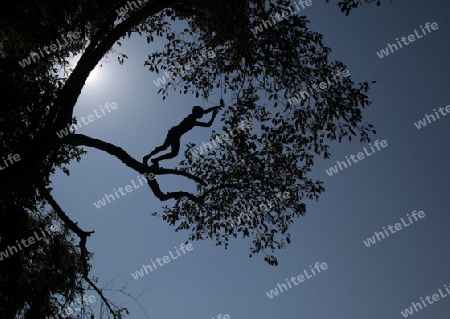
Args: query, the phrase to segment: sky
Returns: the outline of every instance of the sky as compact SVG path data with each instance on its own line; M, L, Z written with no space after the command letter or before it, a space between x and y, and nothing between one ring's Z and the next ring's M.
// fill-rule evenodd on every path
M172 201L162 203L145 187L140 187L99 209L92 205L105 195L134 182L139 185L138 174L110 155L91 148L81 162L70 164L70 178L59 172L52 177L55 198L61 206L82 229L96 231L88 240L88 249L95 253L91 274L99 278L99 285L114 290L125 289L126 293L136 296L150 318L218 318L219 313L234 318L323 319L327 318L368 319L424 318L447 319L450 314L450 299L445 289L450 285L450 252L447 248L450 220L447 209L449 116L443 116L418 129L417 122L442 107L450 105L447 89L450 64L448 57L450 29L448 18L450 4L445 1L394 0L381 6L367 5L357 9L348 17L342 14L334 3L312 0L313 4L303 11L311 22L311 28L324 34L324 43L332 49L332 57L343 61L355 82L376 80L368 94L373 105L364 112L364 119L378 128L371 145L377 140L385 145L373 153L367 143L352 142L332 143L332 159L317 159L311 176L323 181L326 189L318 201L307 202L307 215L296 220L290 229L292 243L276 253L280 265L273 267L264 262L262 254L249 258L249 240L233 239L227 251L208 240L193 242L191 250L176 256L176 250L187 238L188 232L176 232L161 219L150 215ZM78 130L82 133L120 146L138 160L163 141L168 129L180 122L196 104L208 106L217 104L221 94L216 90L206 102L192 96L173 93L165 101L156 93L158 89L153 82L159 75L149 72L143 65L148 54L159 47L160 43L147 44L145 38L134 37L122 41L121 50L130 57L121 67L113 54L105 60L85 86L75 108L75 116L79 117L100 112L106 103L117 103L116 109ZM412 34L427 22L437 22L438 28L382 58L376 54L398 38ZM271 298L266 294L293 277L308 274L317 262L327 266L314 276L296 284L290 282L291 287ZM133 319L147 318L134 300L119 292L107 292L107 296L129 308ZM221 130L217 120L212 128L198 128L183 136L182 144L207 142L213 129ZM170 252L177 258L136 280L130 274ZM364 152L364 147L371 154L330 176L326 171L353 155ZM181 178L158 178L164 191L176 191L192 184ZM399 222L401 229L379 240L371 236ZM180 157L164 162L164 167L177 167ZM427 306L412 308L412 303L421 303L421 296ZM100 302L91 304L98 315ZM422 215L414 220L413 211ZM375 241L368 247L368 237Z

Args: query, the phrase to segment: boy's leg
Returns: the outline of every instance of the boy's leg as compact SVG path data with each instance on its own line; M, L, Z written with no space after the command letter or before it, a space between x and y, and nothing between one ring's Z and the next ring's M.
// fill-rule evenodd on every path
M146 166L147 165L148 159L154 155L166 149L171 145L170 140L166 138L165 142L162 145L157 147L151 152L147 155L143 157L143 162Z
M180 148L180 143L179 139L174 139L171 144L171 152L168 153L160 156L157 158L152 159L151 161L153 164L157 164L160 161L164 159L168 159L176 157L178 155Z

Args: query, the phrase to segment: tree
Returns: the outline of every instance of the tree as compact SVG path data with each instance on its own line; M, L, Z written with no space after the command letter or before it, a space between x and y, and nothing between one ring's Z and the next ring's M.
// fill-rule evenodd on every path
M361 110L370 105L367 94L369 83L356 84L347 76L341 76L326 91L309 88L346 71L344 62L329 60L331 49L322 44L322 35L309 29L307 18L295 15L283 20L273 14L289 9L286 0L209 1L205 0L161 1L154 0L140 1L139 8L125 12L120 9L128 3L124 0L87 2L46 0L39 3L29 0L11 4L11 8L0 13L0 86L5 95L0 120L0 152L2 160L11 154L20 154L20 160L0 171L1 205L0 250L5 250L49 223L59 224L60 231L54 237L44 239L25 252L20 252L0 263L0 295L4 301L0 306L1 317L35 318L38 308L40 316L51 316L57 309L70 303L89 286L96 290L116 319L125 310L115 306L106 299L89 274L91 255L86 248L87 238L94 232L81 230L51 195L50 176L59 168L69 175L66 165L73 160L80 161L86 152L82 147L95 148L106 152L141 174L154 175L157 179L148 179L149 189L161 201L176 199L174 207L165 207L160 216L177 229L191 229L190 241L213 237L218 245L228 245L229 236L253 237L252 253L270 250L265 259L270 265L278 264L273 251L290 242L288 228L295 218L306 214L305 199L317 199L324 190L323 183L308 177L317 155L329 158L329 141L355 137L368 142L371 134L375 132L372 125L363 123ZM171 90L185 94L195 91L206 99L214 88L221 88L234 93L235 102L227 107L222 118L223 130L233 130L243 121L253 122L253 130L229 137L229 142L207 154L195 157L187 150L178 170L146 165L131 157L121 147L74 132L61 139L56 133L74 123L73 110L89 74L105 55L112 54L113 45L134 33L145 36L150 44L156 36L165 37L168 41L163 52L151 52L146 63L150 71L171 70L189 62L191 58L210 50L215 54L159 90L165 99ZM171 174L190 178L198 184L197 194L183 190L165 193L158 187L157 176ZM79 41L71 41L58 50L44 48L70 32L79 32ZM60 275L49 282L35 274L37 270L58 269ZM73 71L65 73L69 57L82 53L81 58ZM338 3L345 14L362 1L346 0ZM23 61L27 52L43 50L37 61ZM189 26L184 30L175 30L172 21L184 21ZM272 197L276 199L269 211L262 208L261 204ZM309 91L309 96L304 99L294 95L301 90ZM15 295L10 294L17 281L21 284ZM126 53L119 53L118 60L123 65ZM262 21L270 21L271 27L262 28Z

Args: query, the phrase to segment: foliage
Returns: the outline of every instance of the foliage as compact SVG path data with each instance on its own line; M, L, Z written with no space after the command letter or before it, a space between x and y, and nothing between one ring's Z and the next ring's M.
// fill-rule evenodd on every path
M199 56L202 50L213 50L216 54L215 58L208 59L189 72L181 75L180 80L167 83L160 91L165 96L172 90L178 90L181 94L187 91L199 91L206 99L214 88L233 92L235 96L222 117L224 131L234 131L241 121L250 121L254 124L252 132L239 134L207 154L193 158L190 151L185 152L186 160L180 162L182 169L206 181L208 186L199 186L198 191L204 194L202 204L185 197L178 199L172 209L166 206L162 216L169 224L177 226L177 230L190 229L189 240L216 239L216 245L224 244L227 248L230 236L252 237L251 255L267 249L271 251L284 247L289 240L288 226L298 217L306 214L306 200L317 200L324 190L323 183L310 177L315 158L320 156L326 159L330 157L329 148L332 140L357 137L362 142L369 141L369 135L375 132L372 125L362 123L362 109L371 105L366 94L369 86L367 82L356 84L349 78L344 78L325 90L313 94L299 104L288 103L289 98L310 86L332 78L337 72L347 69L343 62L329 60L330 49L323 44L322 35L309 29L305 16L292 16L255 35L250 30L273 13L287 8L288 2L279 1L267 11L256 5L242 8L245 12L241 16L250 17L232 37L229 33L224 37L205 21L204 15L211 16L215 13L194 15L189 21L190 28L170 36L174 39L167 43L164 51L152 53L146 63L152 71L175 68L188 62L190 56ZM291 193L291 198L280 202L263 214L253 214L254 209L281 191ZM229 225L242 213L247 213L253 217L237 227ZM229 32L236 26L234 20L222 19L221 24ZM271 265L277 262L275 255L268 255ZM226 8L221 16L230 16Z

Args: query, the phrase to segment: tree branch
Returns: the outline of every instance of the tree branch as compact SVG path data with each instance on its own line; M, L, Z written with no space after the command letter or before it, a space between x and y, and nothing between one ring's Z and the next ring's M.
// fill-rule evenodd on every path
M197 202L198 204L202 204L203 203L203 199L192 194L191 193L182 191L174 192L163 193L160 189L159 184L155 181L157 180L148 180L148 184L150 188L157 198L158 197L161 201L165 201L171 199L175 199L177 200L183 198L181 197L186 197L191 200Z
M148 173L152 173L156 175L166 175L170 174L183 176L193 180L205 186L208 185L203 180L187 172L175 169L166 168L154 166L149 167L131 157L126 151L121 148L110 143L81 134L70 134L63 139L63 143L79 146L89 146L106 152L109 154L114 156L124 163L124 164L142 174Z
M50 205L56 213L59 218L64 222L64 224L80 238L79 246L80 250L80 256L82 264L83 270L83 277L89 284L98 294L105 304L112 315L114 319L117 318L116 313L112 307L111 302L105 297L103 293L89 277L89 271L88 258L89 252L86 247L87 239L94 231L84 231L74 222L68 217L59 205L52 196L46 187L42 184L38 187L41 194Z
M206 186L205 182L199 178L189 173L175 169L171 169L154 166L149 167L131 157L126 151L119 147L107 142L81 134L70 134L61 140L64 143L80 146L86 146L95 148L104 151L117 158L129 167L142 174L146 174L149 187L153 192L156 197L163 201L170 199L178 199L182 197L186 197L199 203L201 199L190 193L181 191L179 192L170 192L166 194L161 191L159 185L155 179L151 179L147 176L151 173L155 175L162 175L171 174L184 176Z
M142 174L151 172L155 173L155 171L152 167L148 167L142 163L137 161L132 157L123 149L110 143L94 138L87 136L83 134L70 134L62 139L62 143L74 145L79 146L85 146L92 147L105 152L116 157L117 158L126 165L131 168Z

